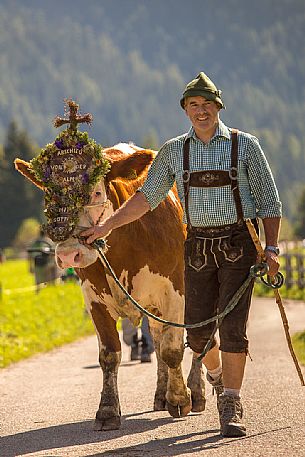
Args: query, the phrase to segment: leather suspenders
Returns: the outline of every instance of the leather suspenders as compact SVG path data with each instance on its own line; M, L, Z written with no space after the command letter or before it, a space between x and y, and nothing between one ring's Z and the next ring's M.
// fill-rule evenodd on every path
M185 210L188 227L191 227L189 211L189 187L221 187L227 185L231 185L231 188L236 208L237 216L237 222L239 223L243 222L243 213L242 206L238 184L238 130L232 128L231 132L232 136L231 159L231 167L229 171L221 170L209 170L194 172L190 172L189 160L190 138L187 138L184 144L183 151L183 177L185 201Z
M231 133L232 142L231 155L231 167L228 173L230 177L231 181L231 190L232 190L236 208L237 216L237 222L241 224L244 220L243 212L240 194L238 184L238 130L232 128Z

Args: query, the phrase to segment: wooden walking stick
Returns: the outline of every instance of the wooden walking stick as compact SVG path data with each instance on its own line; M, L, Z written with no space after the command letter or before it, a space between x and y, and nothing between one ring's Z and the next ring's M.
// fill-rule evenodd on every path
M290 353L295 365L302 386L305 386L305 384L302 372L295 353L293 348L291 339L289 331L289 326L288 321L285 310L278 288L273 288L275 299L279 309L283 325L288 346ZM266 261L266 257L260 241L256 231L250 219L247 219L246 222L249 232L257 250L260 262Z

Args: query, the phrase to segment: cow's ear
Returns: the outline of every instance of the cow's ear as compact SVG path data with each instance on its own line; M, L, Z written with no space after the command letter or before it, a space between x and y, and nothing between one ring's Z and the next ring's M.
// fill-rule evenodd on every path
M29 163L21 159L16 158L14 162L16 170L17 170L24 176L28 179L35 185L39 188L44 191L46 189L45 188L41 181L38 180L34 173L34 172Z
M108 158L111 164L111 168L106 177L109 182L115 179L132 180L136 179L142 175L142 174L151 163L154 158L154 152L150 150L139 150L128 156L113 156Z

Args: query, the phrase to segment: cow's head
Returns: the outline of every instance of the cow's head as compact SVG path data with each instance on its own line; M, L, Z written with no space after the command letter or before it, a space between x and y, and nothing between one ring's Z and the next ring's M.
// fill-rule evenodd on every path
M70 266L84 268L97 260L97 252L79 239L79 235L85 228L97 223L108 217L122 202L122 197L113 192L113 187L118 180L128 180L136 185L153 158L153 152L140 149L130 145L126 145L102 150L101 146L89 139L87 133L78 132L76 125L71 124L71 112L69 121L70 127L59 134L53 143L46 146L39 155L29 163L19 159L15 160L16 169L26 177L34 184L44 191L45 197L46 232L51 239L58 243L56 249L56 259L59 266L63 268ZM66 120L55 118L55 125L59 126Z

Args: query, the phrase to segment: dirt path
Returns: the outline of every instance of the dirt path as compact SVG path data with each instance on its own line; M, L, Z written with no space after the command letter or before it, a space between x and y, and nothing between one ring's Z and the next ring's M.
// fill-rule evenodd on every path
M94 336L44 355L38 356L0 371L1 406L0 427L0 457L30 456L49 457L147 456L152 457L179 456L276 457L305 456L305 388L301 386L288 351L277 307L272 299L254 299L249 328L252 362L248 362L243 390L243 399L248 436L241 439L223 439L219 436L215 397L207 387L207 407L204 413L191 415L186 418L173 420L166 412L152 412L152 404L155 381L155 358L152 364L141 364L137 362L128 363L128 353L125 346L119 380L123 422L121 430L109 432L93 432L92 419L98 406L102 375L97 363L97 345ZM292 333L305 328L305 303L295 302L286 302L286 308ZM186 351L185 370L187 370L190 359L190 352Z

